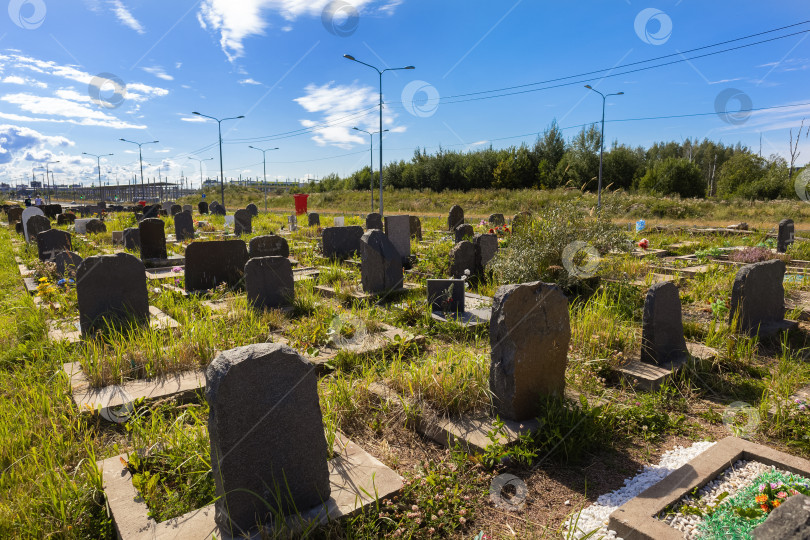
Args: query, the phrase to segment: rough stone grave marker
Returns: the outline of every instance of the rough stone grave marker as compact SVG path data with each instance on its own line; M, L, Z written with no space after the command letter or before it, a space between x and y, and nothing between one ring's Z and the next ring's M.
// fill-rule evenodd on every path
M372 229L362 235L360 243L361 261L361 282L363 290L367 293L380 293L403 288L403 272L402 257L394 245L382 231Z
M24 209L21 215L21 221L26 242L30 242L31 241L29 233L27 227L27 223L30 218L35 215L44 216L44 214L39 208L32 206Z
M311 227L316 226L320 226L320 217L318 213L310 212L308 215L308 226Z
M154 218L145 218L139 224L140 251L142 260L155 259L167 259L167 254L165 238L164 222L160 219Z
M398 215L394 216L387 216L384 218L385 232L388 238L400 254L401 258L405 259L411 256L410 233L410 217L407 215Z
M256 217L259 215L259 211L257 206L255 204L251 203L247 205L245 209L249 212L252 217Z
M110 322L126 324L132 322L139 324L149 323L149 310L145 268L142 262L130 254L120 253L115 255L92 256L85 259L80 263L76 273L77 295L81 330L84 335L93 330L102 328Z
M102 220L96 218L88 220L85 224L85 230L86 234L96 234L103 233L107 231L106 226Z
M418 216L410 215L409 218L409 222L410 234L411 238L415 238L421 241L423 237L422 232L421 220Z
M170 209L170 215L173 216L177 215L179 213L183 210L182 206L177 204L173 204Z
M279 256L268 256L249 259L245 266L245 284L248 302L258 309L274 309L289 306L294 298L294 280L292 266L288 258Z
M213 289L218 285L224 283L231 287L237 286L242 280L248 256L245 242L241 240L220 240L222 241L193 242L186 248L185 281L185 289L189 292Z
M248 250L250 258L274 256L289 257L290 252L287 240L277 235L264 235L255 237L250 240Z
M56 266L56 273L63 276L66 272L75 275L77 269L79 265L83 260L83 259L78 253L70 251L61 251L55 254L53 261Z
M191 213L193 212L193 208L192 205L188 204L184 205L183 206L183 211Z
M24 209L21 207L11 207L7 212L8 222L11 226L17 222L21 221Z
M505 224L505 218L503 214L499 213L495 213L490 215L488 219L488 223L494 226L501 226Z
M125 250L135 251L140 249L140 230L137 228L126 228L123 232L123 240Z
M67 225L71 224L75 222L76 218L75 214L68 212L58 214L56 219L57 221L57 225Z
M451 206L448 216L448 230L455 231L458 226L464 223L464 212L462 208L458 205Z
M738 271L733 284L729 317L729 324L733 324L735 317L739 312L736 330L751 334L758 334L762 337L769 337L783 330L795 327L797 323L784 320L784 290L783 283L786 266L782 260L770 260L744 266Z
M476 273L482 274L486 271L486 267L496 255L499 248L498 239L496 235L492 234L480 234L475 236L473 242L475 250L475 263Z
M288 218L288 225L290 232L294 232L298 230L297 221L297 216L295 215L290 215Z
M180 242L194 239L195 235L193 218L191 212L187 211L178 212L174 217L175 235L177 241Z
M367 215L366 220L366 229L372 229L383 230L383 223L382 216L378 213L374 212Z
M356 252L360 250L360 240L364 233L363 228L359 226L348 226L344 227L328 227L323 229L322 238L322 246L323 256L327 258L332 258L345 259L351 257Z
M197 204L199 214L208 214L209 210L209 206L207 202L203 201L202 201Z
M681 364L689 357L683 330L681 305L678 288L673 282L660 282L651 286L646 295L643 313L641 361L651 364L662 366L668 369Z
M494 298L490 326L491 359L490 372L490 387L496 412L503 418L519 421L532 420L540 414L543 396L564 396L568 346L571 335L567 297L557 285L538 282L500 286Z
M43 215L32 215L26 223L28 236L30 240L36 240L38 234L45 231L50 230L51 227L49 219Z
M249 211L245 209L240 209L235 212L233 217L234 221L234 232L237 236L241 236L243 234L248 234L252 233L252 217Z
M460 241L450 251L450 276L457 279L475 272L475 248L472 242L466 241Z
M344 216L336 216L334 219L333 225L336 226L345 226L345 220Z
M216 357L206 370L206 396L210 409L208 424L210 438L212 471L216 486L215 521L222 531L234 536L248 532L258 524L264 524L277 512L287 515L305 511L329 500L330 490L327 447L317 389L316 367L290 347L264 343L225 351Z
M467 240L471 242L474 236L475 232L473 226L469 224L460 224L455 228L454 233L455 242L458 243Z
M465 309L465 281L461 279L427 279L427 295L432 311L438 311L452 313L464 313Z
M38 250L38 256L41 261L53 261L57 253L64 251L70 251L72 247L71 235L64 231L57 229L51 229L38 233L36 238Z
M791 219L784 219L778 224L777 247L777 252L781 253L785 253L789 245L794 243L795 239L795 232L794 221Z
M86 226L90 219L91 218L83 218L74 220L74 229L76 234L86 234L87 232Z

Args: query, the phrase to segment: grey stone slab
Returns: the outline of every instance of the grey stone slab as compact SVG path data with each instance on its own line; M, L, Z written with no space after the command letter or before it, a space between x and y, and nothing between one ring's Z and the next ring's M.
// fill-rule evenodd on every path
M308 216L308 226L311 227L319 227L320 225L320 218L319 214L314 212L309 212L307 218Z
M55 257L59 252L72 250L72 244L71 235L64 231L57 229L50 229L39 233L36 236L38 252L38 256L41 261L53 261Z
M223 352L214 359L206 371L206 396L210 409L208 425L211 444L211 461L216 488L215 521L220 528L233 536L251 531L257 524L267 523L275 511L287 515L294 514L296 508L307 509L318 506L329 499L331 489L328 466L328 453L317 389L316 367L291 348L275 344L264 343L242 347Z
M280 236L271 234L271 235L256 236L250 240L248 250L250 258L272 256L289 257L290 253L290 249L287 240Z
M433 311L437 311L451 313L463 313L465 310L465 281L461 279L426 279L428 303L430 304Z
M448 216L448 231L455 231L458 226L464 223L465 218L463 209L459 205L455 205L451 207Z
M190 211L182 211L174 214L175 237L178 242L181 242L194 239L195 235L194 224L192 215Z
M322 238L322 251L325 258L349 259L352 255L360 250L360 240L364 233L363 227L358 226L347 226L343 227L327 227L323 229Z
M473 242L475 249L475 263L476 273L483 274L486 270L488 264L493 260L499 249L498 238L496 234L479 234L474 237Z
M469 224L459 224L454 230L454 237L456 243L464 241L472 241L475 234L473 226Z
M234 234L239 237L243 234L248 234L252 233L252 217L249 211L245 209L239 209L234 214Z
M373 294L381 293L398 289L402 287L404 276L402 261L402 256L387 236L379 230L373 229L362 234L360 246L362 264L361 271L361 281L364 292Z
M783 283L785 271L785 263L780 260L770 260L744 266L738 271L733 284L731 299L731 308L729 316L729 324L733 324L736 315L737 319L736 330L745 333L758 334L762 337L769 337L783 325L785 309Z
M372 229L383 230L383 221L382 217L379 213L373 212L366 216L365 227L367 229Z
M185 281L186 292L214 289L218 285L224 283L231 287L237 287L243 279L245 265L248 259L247 249L244 240L222 240L220 241L193 242L186 248Z
M475 273L475 248L473 243L468 241L460 241L450 250L450 276L457 279Z
M98 329L102 329L108 324L148 324L149 318L148 295L146 285L145 267L141 261L129 254L121 253L114 255L105 255L88 257L81 262L76 272L77 298L82 335Z
M686 343L683 330L681 306L678 288L673 282L661 282L653 285L648 289L645 299L643 314L642 329L641 361L668 369L675 364L681 364L688 354Z
M276 309L291 305L295 295L293 270L289 259L279 256L262 257L250 258L245 266L245 283L248 302L253 306L259 309Z
M406 215L396 215L384 217L385 233L391 242L399 253L403 260L411 255L410 234L410 216Z
M154 218L144 218L139 224L140 251L142 260L153 259L168 259L167 253L165 234L165 224L162 219Z
M567 356L571 333L567 297L557 285L537 282L499 287L494 298L490 326L491 359L490 370L490 389L493 395L494 406L501 417L519 421L534 418L540 413L541 400L543 396L563 396L565 389L565 371L567 364Z
M771 512L765 521L753 530L753 540L810 540L810 497L800 494L789 497L785 502Z
M31 236L26 225L31 217L36 215L44 217L44 214L40 208L33 206L24 209L21 215L20 219L22 224L23 232L26 242L31 242Z

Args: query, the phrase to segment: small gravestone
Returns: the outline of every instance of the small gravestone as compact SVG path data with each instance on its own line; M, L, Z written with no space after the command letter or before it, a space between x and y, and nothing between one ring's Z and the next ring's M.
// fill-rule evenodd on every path
M308 213L308 226L311 227L316 226L320 226L320 218L318 213Z
M175 203L171 201L166 201L161 204L161 209L166 210L170 210Z
M8 222L11 226L17 222L21 221L24 209L21 207L11 207L7 212Z
M61 213L56 216L56 219L57 225L68 225L73 222L68 219L67 214Z
M475 236L473 242L475 249L475 263L476 273L483 274L486 270L487 266L495 256L499 248L497 235L492 234L480 234Z
M243 234L248 234L252 233L252 217L249 211L245 209L240 209L235 212L233 217L234 221L234 232L237 236L241 236Z
M154 205L148 205L143 208L143 219L157 218L159 214L160 206L156 204Z
M731 299L731 310L729 316L729 324L733 324L737 316L736 331L768 337L782 330L795 326L795 324L784 320L785 307L783 282L786 266L782 260L770 260L744 266L738 271L733 284Z
M207 202L203 201L202 201L197 204L198 209L199 214L208 214L209 210L209 206Z
M248 249L250 258L275 256L284 257L289 257L290 252L287 240L277 235L265 235L255 237L250 240Z
M522 211L514 215L512 221L512 225L513 229L523 228L527 227L531 224L532 218L532 214L526 211Z
M212 214L216 215L225 216L227 212L226 211L226 207L221 204L217 204L214 208L213 204L210 210Z
M247 250L245 242L241 240L222 240L220 241L193 242L186 248L185 255L186 260L185 269L185 287L188 292L207 290L212 289L223 283L230 287L237 287L243 278L244 268L248 258Z
M111 236L113 245L123 245L123 231L112 231Z
M24 233L23 226L22 222L16 222L15 225L15 232L18 234L23 235Z
M448 230L455 231L458 226L464 223L464 212L462 208L457 205L451 206L448 216Z
M373 229L362 234L360 245L361 263L361 281L363 289L366 293L379 293L403 288L403 271L402 256L386 235L381 231Z
M294 298L294 282L292 266L288 258L277 256L250 258L245 266L245 285L248 302L257 309L274 309L289 306Z
M29 240L36 240L38 234L45 231L50 230L51 227L49 219L43 215L35 215L30 217L26 223Z
M461 224L456 227L454 231L455 241L457 243L466 240L472 240L475 234L473 226L469 224Z
M123 242L125 250L135 251L140 249L140 232L138 228L128 228L123 231Z
M777 253L786 253L788 246L794 243L795 237L794 221L791 219L784 219L778 224L777 247Z
M411 253L410 238L410 217L407 215L397 215L395 216L387 216L384 218L385 234L400 254L403 259L410 257Z
M132 322L139 324L149 323L149 310L145 268L142 262L130 254L120 253L115 255L90 256L82 261L76 271L77 297L82 335L101 328L112 322L124 324Z
M189 211L183 211L176 214L174 217L175 237L178 242L189 240L193 240L195 236L193 217Z
M88 220L85 225L85 232L88 234L96 234L103 233L107 231L106 226L100 219L94 218Z
M63 251L70 251L72 247L71 235L64 231L57 229L51 229L38 233L36 238L38 249L38 256L41 261L52 261L57 253Z
M427 289L428 301L431 306L431 311L437 311L453 313L463 313L465 310L465 281L461 279L427 279Z
M177 204L173 204L170 209L170 216L174 216L183 211L182 206Z
M502 419L525 421L537 417L541 412L543 396L564 396L568 346L571 335L567 297L557 285L538 282L501 286L494 296L490 327L491 359L489 381L495 410Z
M363 228L359 226L348 226L346 227L328 227L323 229L322 238L322 249L324 257L329 258L347 259L360 250L360 240L364 233Z
M31 238L27 227L27 223L31 217L36 215L44 217L44 213L38 208L33 206L24 209L21 215L21 221L26 242L30 242Z
M90 219L91 218L81 218L75 220L74 225L74 229L76 234L87 234L86 226Z
M54 257L53 261L56 266L56 271L58 275L63 275L67 274L75 276L78 267L83 259L78 253L70 251L59 251Z
M475 272L475 248L472 242L466 241L460 241L450 250L450 275L454 278L461 278L466 275L469 275Z
M420 217L411 215L409 217L409 221L410 237L421 241L423 237L422 236L422 229Z
M383 230L383 223L382 216L378 213L374 212L367 215L366 220L366 229L372 229Z
M139 224L140 251L142 260L157 259L167 259L167 254L165 238L165 224L161 219L151 218L147 218L142 220Z
M288 223L289 229L292 233L298 230L297 223L297 217L296 215L292 215L288 217Z
M259 213L258 207L255 204L251 203L247 205L245 209L249 212L252 217L257 217Z
M333 226L341 226L339 227L345 226L345 220L344 216L336 216L334 219Z
M226 215L224 221L225 228L226 227L230 227L234 226L235 221L235 217L231 215Z
M503 214L499 213L495 213L490 215L488 219L488 223L494 226L501 226L505 224L505 218Z
M661 366L669 369L682 363L688 356L682 321L681 303L679 297L678 287L673 282L661 282L653 285L648 289L644 303L642 332L641 361L647 363Z
M193 208L192 205L188 204L184 205L183 206L183 211L186 212L192 213L193 212Z
M210 410L208 421L212 474L215 484L215 522L222 532L232 537L246 534L257 526L272 521L275 516L302 513L329 500L331 489L329 479L328 452L317 388L317 373L314 365L291 348L277 344L263 343L228 350L218 355L206 369L206 397Z
M810 540L810 496L799 493L791 496L776 508L771 511L766 520L756 527L752 532L754 540Z

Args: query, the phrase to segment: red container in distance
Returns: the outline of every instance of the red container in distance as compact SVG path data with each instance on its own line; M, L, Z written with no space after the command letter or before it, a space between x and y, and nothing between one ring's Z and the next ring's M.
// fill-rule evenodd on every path
M309 196L309 194L293 194L295 205L295 210L297 215L306 214L307 212L307 199Z

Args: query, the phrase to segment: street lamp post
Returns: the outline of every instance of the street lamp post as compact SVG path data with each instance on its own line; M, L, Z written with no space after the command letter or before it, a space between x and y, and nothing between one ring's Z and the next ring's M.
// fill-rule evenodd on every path
M45 170L45 168L40 165L33 165L32 167L32 188L34 187L33 184L36 181L35 170Z
M373 184L373 134L380 133L380 144L382 144L382 135L379 131L377 132L371 132L354 127L353 129L367 134L370 136L370 153L371 157L370 166L370 171L371 175L370 180L371 204L371 212L374 213L374 206L373 197L374 193ZM382 132L387 132L390 130L387 129Z
M46 162L46 185L50 184L49 183L49 177L50 173L49 169L49 165L59 163L60 161L56 160L58 161L54 161ZM50 187L47 187L48 200L48 204L52 203L51 202Z
M213 157L204 159L188 157L188 159L195 160L199 162L200 172L200 190L204 189L203 188L203 179L202 162L205 161L211 160L215 159Z
M218 123L219 146L221 177L221 195L223 208L225 208L224 179L222 144L221 123L226 120L237 119L243 119L244 115L220 119L193 111L192 114L207 118L214 120Z
M139 148L140 173L141 181L141 197L145 199L145 192L143 172L142 147L143 145L150 144L158 143L158 140L140 143L120 138L119 140L123 142L127 142L132 144L136 144Z
M110 154L98 155L86 152L82 152L83 155L87 155L92 156L97 158L98 176L99 193L99 197L102 201L104 200L103 195L103 189L101 181L100 166L100 157L112 156L114 154Z
M351 55L345 53L343 57L371 68L378 72L379 76L379 131L383 133L383 106L382 83L382 74L388 71L415 69L415 66L409 66L398 68L388 68L381 70L374 66L358 60ZM380 211L380 215L383 216L383 155L382 134L380 140L379 156L380 166L380 177L379 181L380 185L380 195L379 199Z
M623 92L604 94L595 89L590 85L585 85L586 88L595 92L601 96L603 101L600 140L600 160L599 165L598 188L598 195L597 210L601 210L602 173L603 169L604 130L606 97L612 96L623 95Z
M265 213L267 213L267 188L266 165L266 152L280 149L278 147L266 149L262 149L249 145L249 148L254 149L260 151L263 155L263 161L264 183L264 193Z

